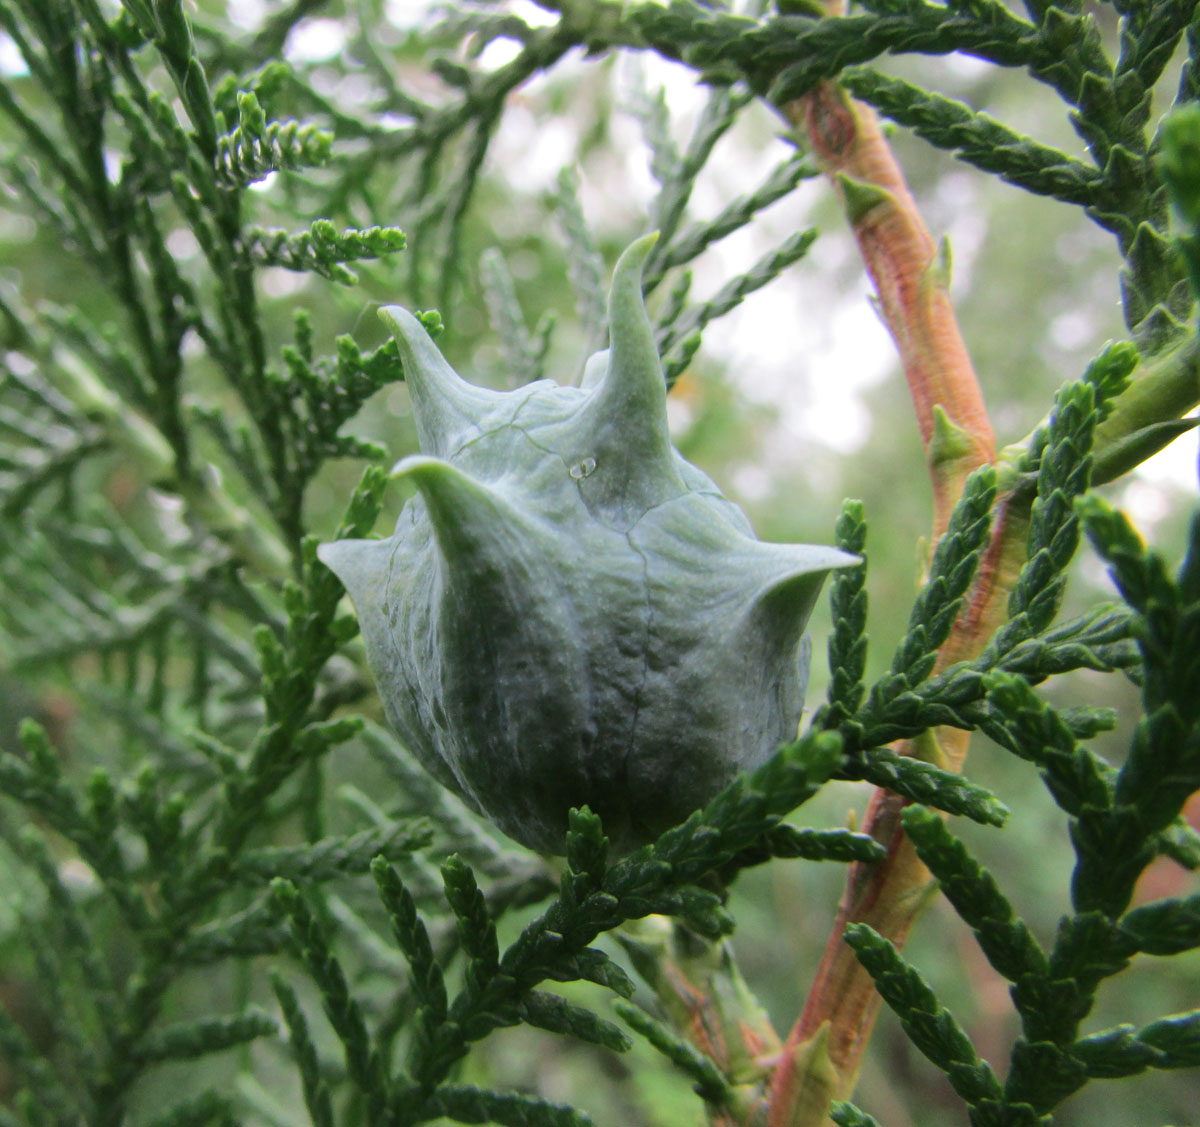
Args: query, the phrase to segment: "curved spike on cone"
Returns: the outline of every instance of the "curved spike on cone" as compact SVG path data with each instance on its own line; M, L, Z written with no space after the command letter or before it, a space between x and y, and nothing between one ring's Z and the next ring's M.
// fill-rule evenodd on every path
M857 565L862 562L860 557L832 546L767 542L746 538L752 561L748 569L750 573L771 588L805 576L824 577L829 571Z
M718 580L716 589L726 592L719 601L736 609L736 621L729 621L730 638L744 638L749 652L753 649L765 655L795 646L814 608L822 586L829 571L859 564L861 558L836 548L816 545L763 542L736 534L728 539L696 540L687 556L690 568L701 570L705 560L722 559L724 580ZM643 551L660 553L663 549L650 537L648 528L637 540Z
M795 649L812 613L827 575L832 570L853 566L861 562L859 557L833 547L748 541L741 565L746 601L738 634L744 638L748 648L770 661L783 657Z
M418 318L401 306L392 305L379 309L379 315L396 340L403 364L405 378L412 400L415 421L421 448L437 455L449 455L463 436L476 433L480 418L503 402L504 394L472 384L462 379L447 362Z
M443 459L414 454L399 461L393 469L391 477L411 479L424 500L445 567L444 572L452 585L464 581L485 582L497 597L511 588L515 604L527 602L530 572L542 554L520 514L496 492Z
M729 656L731 667L742 669L745 680L739 702L745 724L761 723L764 712L775 731L782 731L785 739L794 738L803 709L810 670L812 643L805 629L829 570L858 563L858 558L833 548L763 544L756 547L791 550L770 553L777 557L767 565L779 569L750 599L730 642Z
M658 238L656 231L637 240L624 251L615 268L609 298L610 345L606 369L588 370L590 395L580 415L579 432L588 438L589 452L605 472L596 476L590 489L601 504L614 504L623 513L633 518L670 496L685 491L676 469L666 416L666 388L661 363L642 293L642 268Z
M822 549L837 559L828 560L797 561L783 574L770 580L753 598L746 610L745 626L752 634L758 647L768 650L774 647L779 650L796 644L813 610L828 572L833 568L852 566L858 559L835 549Z
M390 540L342 539L319 545L317 551L318 559L336 575L348 592L359 614L360 620L366 620L364 611L377 609L377 594L380 588L378 578L380 569L386 567L386 559L395 549Z
M608 302L610 329L610 370L621 374L607 393L628 402L636 398L645 408L665 400L665 385L652 327L644 302L642 287L642 269L658 239L658 232L653 232L635 241L622 253L615 267Z

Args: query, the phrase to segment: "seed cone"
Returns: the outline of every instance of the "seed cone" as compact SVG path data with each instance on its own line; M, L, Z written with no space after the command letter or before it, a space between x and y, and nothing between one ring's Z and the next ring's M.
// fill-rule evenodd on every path
M562 853L569 809L587 804L600 815L615 848L623 851L654 838L796 735L808 673L807 621L827 571L858 561L831 547L760 543L740 509L670 445L662 371L641 292L641 268L654 243L651 235L632 244L617 263L610 298L611 347L590 360L581 389L543 381L506 393L477 388L453 372L416 318L396 306L382 312L397 338L424 454L403 459L394 470L417 488L388 540L339 541L320 547L320 558L341 577L357 609L370 665L392 727L432 773L515 840L545 853Z

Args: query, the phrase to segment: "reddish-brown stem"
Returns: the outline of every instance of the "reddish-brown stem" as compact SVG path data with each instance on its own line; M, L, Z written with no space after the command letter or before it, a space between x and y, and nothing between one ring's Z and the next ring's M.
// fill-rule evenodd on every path
M923 221L871 109L853 101L837 84L824 83L806 97L783 107L787 117L806 133L841 196L878 298L880 312L900 352L930 470L934 495L933 536L942 535L969 473L995 459L994 437L983 398L947 292L948 267ZM863 829L888 849L885 861L853 865L827 947L801 1017L791 1031L774 1078L769 1121L771 1127L808 1127L826 1120L804 1091L807 1074L793 1063L818 1036L827 1037L827 1052L842 1095L850 1094L881 1003L871 981L843 940L847 924L859 920L901 945L932 893L932 880L902 832L899 819L906 801L891 792L877 790L868 808ZM1007 500L999 507L991 546L982 563L973 592L939 658L941 667L978 653L1004 616L1006 597L1022 561L1026 521L1023 508ZM897 749L960 770L970 736L947 728L903 744Z
M794 1103L794 1077L787 1065L789 1054L830 1024L829 1056L841 1079L843 1096L850 1093L881 1002L871 982L842 938L849 923L864 922L898 945L903 945L912 926L928 902L934 883L900 828L899 817L907 801L882 788L873 793L862 828L888 850L885 861L852 865L829 939L802 1014L790 1033L776 1078L772 1102L782 1110L779 1118L770 1119L772 1127L791 1123L783 1111ZM993 539L981 568L975 591L938 659L942 667L976 654L1005 617L1007 597L1021 565L1027 529L1027 509L1006 499L998 506ZM896 750L934 760L950 770L960 770L967 751L969 734L956 729L941 729L935 734L899 745Z
M809 95L784 107L785 116L806 133L843 199L862 256L877 293L880 311L900 354L930 466L935 502L934 531L940 535L961 490L963 480L975 468L994 459L994 437L983 398L947 292L948 266L925 225L871 108L852 100L838 85L826 82Z

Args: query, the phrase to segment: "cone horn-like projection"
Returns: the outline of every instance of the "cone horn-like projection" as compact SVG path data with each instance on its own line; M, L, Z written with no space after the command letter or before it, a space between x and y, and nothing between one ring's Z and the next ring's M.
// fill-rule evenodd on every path
M858 558L832 548L754 543L761 556L773 556L762 571L759 586L747 602L740 622L730 640L727 656L732 667L742 670L743 688L738 704L744 725L764 724L779 733L782 739L794 739L803 709L810 669L811 640L804 632L829 569L856 564Z
M786 647L795 645L813 610L825 579L830 569L851 566L859 562L859 558L834 548L804 545L760 545L760 548L791 549L791 552L774 551L776 574L767 580L749 602L745 622L757 632L762 644Z
M740 584L745 594L744 610L737 633L748 653L754 651L769 663L789 661L804 630L829 570L858 564L860 558L833 547L765 543L747 539L742 550L732 558L742 557L741 565L730 568L743 576Z
M617 260L609 300L610 346L603 378L595 382L579 420L580 437L587 436L591 452L604 471L594 487L625 501L629 510L643 510L684 489L674 468L674 454L667 423L665 382L653 331L642 294L642 268L658 238L656 232L636 240ZM585 373L590 384L596 377L591 368Z
M318 556L322 563L337 575L362 615L364 609L377 603L381 585L378 580L381 570L386 569L388 556L395 550L390 540L341 539L318 546Z
M531 601L534 592L529 590L532 572L537 571L545 549L533 540L520 514L491 488L459 470L446 460L416 454L398 462L391 475L410 479L425 501L443 562L443 573L451 586L487 587L487 598L499 598L514 606Z
M451 453L461 439L475 432L481 419L504 402L504 394L469 383L461 378L447 362L418 318L402 307L393 305L380 308L379 315L396 339L413 405L414 417L422 450L434 455L445 456Z

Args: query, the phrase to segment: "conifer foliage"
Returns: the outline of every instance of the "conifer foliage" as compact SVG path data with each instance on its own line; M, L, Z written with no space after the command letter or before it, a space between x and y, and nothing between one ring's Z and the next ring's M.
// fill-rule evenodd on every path
M977 1127L1043 1125L1085 1084L1200 1067L1200 1008L1088 1026L1104 988L1136 960L1167 960L1200 949L1200 838L1186 817L1200 785L1200 509L1181 562L1148 547L1128 518L1094 492L1189 430L1200 394L1200 10L1194 0L1025 0L726 2L719 0L475 0L447 6L401 34L374 0L279 2L248 32L221 0L10 0L0 5L0 236L15 252L0 276L0 693L6 700L0 754L0 1127L261 1124L400 1127L432 1122L568 1127L592 1123L585 1106L511 1088L484 1044L524 1025L644 1064L654 1050L696 1091L694 1122L809 1127L888 1124L851 1101L878 1005L886 1005ZM387 464L404 453L353 433L368 400L405 380L399 351L358 317L370 301L404 300L434 336L478 293L511 386L544 377L557 330L549 312L531 329L514 266L498 247L470 262L466 235L488 204L487 162L516 91L582 54L597 73L608 58L650 54L678 63L706 88L705 103L684 137L663 93L641 88L633 98L655 188L643 229L660 232L643 274L668 387L697 360L705 328L804 260L818 232L797 230L705 299L691 293L697 258L824 173L880 289L881 309L903 356L942 516L902 638L886 671L868 676L867 566L875 567L865 505L847 501L830 539L863 561L830 579L829 688L794 739L653 843L618 857L591 809L572 809L559 862L524 852L467 811L382 726L342 584L316 559L317 534L367 538L389 502ZM901 179L869 179L861 153L888 154L876 114L985 176L1084 213L1116 243L1126 336L1063 381L1043 425L993 455L990 424L956 408L974 386L969 364L946 363L945 256L877 271L898 217L923 232ZM775 1029L735 961L730 890L745 869L793 860L849 865L847 891L822 966L795 968L815 988L791 1031ZM1047 790L1074 856L1057 934L1045 937L969 843L1009 822L1009 806L962 771L969 733L985 736ZM1003 1057L986 1060L903 944L934 882L1009 992L1018 1032ZM1082 143L1071 153L916 81L923 55L978 59L1055 98ZM703 219L691 196L722 137L765 105L793 144L787 159ZM570 168L552 193L582 338L603 341L607 261ZM1074 669L1134 682L1142 703L1121 756L1101 755L1094 738L1117 723L1110 709L1055 707L1042 686ZM862 828L793 825L795 811L838 780L877 788ZM1120 598L1063 616L1068 568L1082 551L1104 561ZM314 18L337 20L348 47L327 70L284 48ZM1147 899L1139 881L1161 857L1183 870L1184 896ZM284 325L278 293L298 295Z

